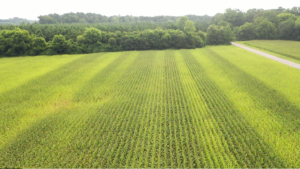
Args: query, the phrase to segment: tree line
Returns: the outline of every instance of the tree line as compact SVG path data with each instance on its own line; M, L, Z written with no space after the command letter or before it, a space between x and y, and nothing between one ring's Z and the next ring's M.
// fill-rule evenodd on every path
M258 9L251 9L246 12L243 12L237 9L228 9L223 13L216 14L212 19L210 25L226 25L230 26L235 36L236 40L242 40L265 39L271 39L294 40L300 40L300 7L294 7L290 9L285 9L281 8L268 10Z
M24 19L23 18L13 17L15 18L5 19L0 19L0 25L12 25L10 24L15 25L20 25L22 23L31 23L36 22L36 21Z
M205 33L200 30L197 32L193 21L189 21L187 17L183 17L183 22L176 23L177 27L181 28L176 30L172 29L164 29L160 28L154 29L148 29L140 31L124 32L118 31L112 32L102 31L93 27L86 27L83 34L77 36L75 42L72 38L68 39L62 34L55 35L50 41L46 41L44 37L43 32L39 31L34 34L30 34L28 30L21 29L18 27L12 30L2 30L0 33L0 55L5 56L39 55L45 54L47 55L64 54L75 54L99 52L112 51L137 50L164 49L173 48L178 49L187 48L185 49L200 48L205 46L207 41Z
M150 21L140 22L118 22L96 23L63 23L49 24L31 23L16 25L0 25L0 56L34 55L49 54L47 55L62 54L89 53L107 51L141 50L177 48L176 49L186 48L190 49L205 46L206 44L211 45L228 44L233 40L271 39L300 40L300 7L295 7L290 9L281 8L268 10L258 9L249 9L246 13L237 9L226 9L224 13L219 13L212 17L204 16L201 17L193 15L179 17L176 21L169 20L166 22L162 19L167 17L146 17ZM61 16L54 15L59 18L66 18L70 14L66 14ZM85 14L84 16L101 16L99 15ZM138 19L144 17L134 17Z
M152 16L154 17L146 16L128 16L130 15L124 16L107 16L99 14L91 13L82 13L79 12L75 13L66 13L62 15L56 14L42 15L38 17L39 19L39 23L42 24L61 24L80 23L85 24L87 23L91 24L106 23L130 23L149 22L153 22L157 23L162 22L175 22L177 21L179 17L177 16ZM206 15L202 16L192 15L187 15L188 18L196 23L200 23L209 22L211 18L210 16Z

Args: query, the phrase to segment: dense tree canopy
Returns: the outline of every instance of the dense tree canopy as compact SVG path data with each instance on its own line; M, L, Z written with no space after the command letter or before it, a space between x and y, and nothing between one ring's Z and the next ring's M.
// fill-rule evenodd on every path
M256 34L255 28L253 24L254 23L250 23L246 22L246 23L238 28L238 31L236 35L238 39L243 40L251 40L256 38L257 37Z
M21 30L20 28L17 28L13 30L5 30L0 32L0 55L13 56L29 54L30 49L33 41L33 38L30 36L29 32L25 30Z
M236 9L227 8L223 13L219 13L212 17L206 15L202 16L188 15L179 17L171 16L140 17L128 16L112 16L108 17L103 15L90 13L69 13L61 15L53 14L39 16L39 22L27 23L23 22L18 25L4 25L0 23L0 56L40 55L41 54L61 54L86 53L108 51L137 50L163 49L174 48L192 48L203 47L207 44L213 45L226 44L235 39L240 40L263 39L273 39L300 40L300 7L294 7L290 9L285 9L280 7L276 9L265 10L261 9L250 9L246 12Z
M37 55L42 54L50 54L48 55L61 54L86 53L109 51L136 50L164 49L173 48L181 49L184 48L189 48L204 47L206 43L206 35L201 31L197 32L192 21L186 21L186 31L168 29L166 30L161 29L126 32L122 32L118 31L114 32L104 32L98 29L92 27L86 28L82 35L78 35L75 41L72 39L67 40L63 34L55 35L50 41L46 42L44 38L41 36L30 35L28 31L17 28L13 30L4 30L0 32L0 55L3 56Z
M152 17L140 16L110 16L110 17L99 14L89 13L68 13L61 15L55 14L43 15L38 17L39 19L39 23L42 24L56 24L77 23L88 23L92 24L105 23L130 23L149 22L161 23L166 22L175 22L177 21L179 17L175 16L156 16ZM193 21L198 23L201 22L209 22L211 17L206 15L202 16L191 15L187 15L186 18ZM184 20L183 24L183 26L185 22Z
M268 10L256 9L252 9L248 10L245 14L245 18L246 23L239 27L234 28L234 32L237 39L240 40L263 39L275 39L296 40L300 40L300 34L299 30L296 25L299 18L299 7L295 7L291 9L285 9L281 8ZM234 23L229 23L232 24Z
M212 45L227 44L228 44L234 39L233 34L229 25L225 26L215 25L210 25L207 32L208 44Z
M24 18L13 17L15 18L7 19L0 19L0 25L11 25L9 24L17 25L30 23L37 22L33 20L22 19Z
M276 28L273 23L269 22L271 21L264 20L263 21L259 23L260 24L256 27L257 37L257 38L262 39L274 39L276 35Z

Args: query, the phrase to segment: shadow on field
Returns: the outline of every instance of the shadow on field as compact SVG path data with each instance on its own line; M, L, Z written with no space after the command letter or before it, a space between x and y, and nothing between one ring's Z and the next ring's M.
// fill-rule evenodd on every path
M0 128L0 134L4 134L16 126L23 117L31 113L34 113L31 108L38 108L47 105L51 96L57 91L53 91L56 85L67 85L72 83L72 81L65 81L64 79L70 76L74 76L74 72L83 67L87 66L98 58L103 56L103 54L95 54L91 55L87 55L73 61L60 67L32 80L27 83L20 86L6 93L0 94L0 103L1 101L0 110L1 110L0 117L1 121ZM33 112L28 112L30 110Z

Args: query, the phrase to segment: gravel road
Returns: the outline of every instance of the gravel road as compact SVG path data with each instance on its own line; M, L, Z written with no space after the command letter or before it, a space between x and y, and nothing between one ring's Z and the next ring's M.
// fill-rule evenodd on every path
M276 56L265 53L251 48L249 47L245 47L247 46L242 45L232 42L230 43L233 45L239 47L252 52L265 57L276 61L295 68L298 69L300 69L300 64L295 63L281 58L277 57Z

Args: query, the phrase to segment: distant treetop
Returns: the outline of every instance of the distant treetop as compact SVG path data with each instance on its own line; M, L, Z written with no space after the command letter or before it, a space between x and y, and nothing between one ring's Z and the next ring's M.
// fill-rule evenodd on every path
M61 15L55 14L43 15L38 17L39 19L39 23L42 24L52 24L73 23L107 23L111 22L115 23L126 22L124 23L141 22L175 22L177 21L179 17L177 16L156 16L152 17L144 16L119 16L121 15L114 16L110 16L110 17L99 14L89 13L68 13ZM192 15L187 15L188 18L193 21L199 21L197 22L204 21L209 22L211 18L211 16L206 15L202 16Z

